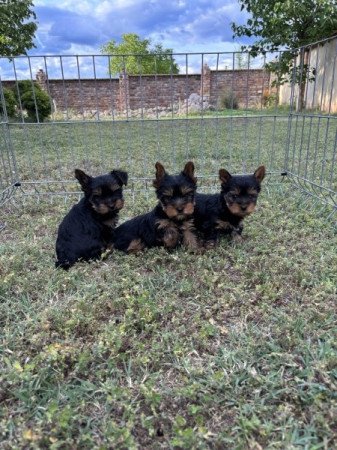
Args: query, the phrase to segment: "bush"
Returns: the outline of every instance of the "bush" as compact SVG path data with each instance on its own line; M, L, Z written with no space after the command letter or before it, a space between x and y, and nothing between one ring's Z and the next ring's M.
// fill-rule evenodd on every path
M43 91L39 88L34 90L34 92L32 88L24 92L21 97L21 103L23 108L27 110L28 117L33 121L36 122L38 121L41 122L51 114L51 103L48 94Z
M14 117L16 110L16 99L14 94L12 90L7 88L3 88L3 94L5 103L5 107L7 112L8 117ZM0 97L0 114L2 115L4 114L4 110L2 102L2 100Z
M17 99L19 95L21 100L23 94L29 91L35 90L37 90L41 91L41 90L40 86L36 83L33 83L29 80L21 80L23 81L18 81L16 86L13 89L14 92Z
M269 91L265 91L263 94L262 99L262 103L264 107L268 108L272 108L277 106L279 101L277 93L270 93Z
M233 91L224 91L220 96L219 101L219 105L220 109L238 109L239 107L238 99Z

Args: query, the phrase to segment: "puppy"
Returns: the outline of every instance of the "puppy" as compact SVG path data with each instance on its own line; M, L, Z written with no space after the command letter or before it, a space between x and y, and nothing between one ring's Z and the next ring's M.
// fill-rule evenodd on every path
M123 208L124 204L122 189L123 185L127 185L128 176L126 172L118 170L114 170L108 174L95 177L91 177L81 170L75 169L75 177L79 182L84 193L84 197L75 205L72 208L64 218L59 227L56 245L57 260L55 266L68 270L77 260L83 260L88 261L94 259L99 259L101 255L108 247L112 241L113 231L117 223L119 211Z
M115 230L114 239L114 248L128 253L141 251L145 248L149 248L157 246L163 246L169 249L175 248L181 244L189 248L197 249L197 240L194 231L193 223L194 201L196 189L196 179L194 175L194 166L193 162L187 162L182 172L177 175L169 175L161 163L157 162L155 166L156 170L156 177L153 183L156 190L156 194L159 201L156 207L150 212L134 218L122 224Z
M195 199L194 223L195 227L203 241L206 248L213 248L218 241L219 235L224 234L231 235L233 239L239 241L243 230L243 220L247 217L254 211L261 188L261 183L265 176L265 166L260 166L252 175L232 175L224 169L219 169L219 176L221 183L221 192L217 194L205 194L197 193Z

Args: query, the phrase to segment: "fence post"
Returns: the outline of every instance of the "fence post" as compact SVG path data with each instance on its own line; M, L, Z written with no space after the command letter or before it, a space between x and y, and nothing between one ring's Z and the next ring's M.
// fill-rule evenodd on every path
M203 100L208 102L209 103L210 102L211 94L211 70L209 66L205 63L202 68L201 79L200 96L203 97Z
M120 75L119 80L119 94L118 105L120 113L126 112L125 113L128 118L128 114L130 107L130 99L129 82L129 78L128 73L124 72Z

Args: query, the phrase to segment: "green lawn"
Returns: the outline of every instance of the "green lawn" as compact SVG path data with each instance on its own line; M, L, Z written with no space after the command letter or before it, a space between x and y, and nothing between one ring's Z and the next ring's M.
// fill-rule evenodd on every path
M170 253L162 249L153 249L135 257L113 252L102 261L90 264L80 263L67 273L55 270L53 253L57 227L73 200L44 197L16 201L17 210L8 204L1 212L7 225L0 235L0 440L2 448L93 449L132 448L331 449L337 447L337 313L337 236L324 214L311 207L312 200L303 198L288 180L281 182L277 175L270 175L265 184L256 213L246 220L243 244L234 244L224 239L216 250L196 255L180 249ZM282 166L288 124L285 119L259 118L249 120L236 118L232 121L189 121L156 123L47 125L43 128L12 126L11 131L21 180L70 180L74 166L91 169L96 173L118 166L128 170L133 177L153 177L153 163L158 159L173 169L180 169L188 157L196 161L198 175L215 175L220 166L243 171L264 162L270 171L278 172ZM326 173L333 167L333 128L313 122L312 127L289 131L294 143L303 130L302 151L308 154L308 166L318 181L324 153ZM155 204L150 183L146 191L138 192L136 180L127 194L121 221ZM294 162L304 171L300 146L295 145ZM319 133L317 147L313 141L314 130Z
M72 181L75 166L97 174L119 166L128 170L131 178L153 177L154 163L160 159L170 171L180 171L187 159L195 160L198 175L208 177L216 175L221 166L238 173L253 171L259 163L264 163L269 171L278 174L285 168L301 177L324 187L337 191L336 154L336 141L337 119L333 117L294 117L290 125L286 115L268 116L217 117L196 118L192 119L134 121L124 122L76 122L66 124L51 122L40 125L32 124L10 124L10 136L13 143L19 180L24 182L39 181ZM58 183L56 190L74 189Z

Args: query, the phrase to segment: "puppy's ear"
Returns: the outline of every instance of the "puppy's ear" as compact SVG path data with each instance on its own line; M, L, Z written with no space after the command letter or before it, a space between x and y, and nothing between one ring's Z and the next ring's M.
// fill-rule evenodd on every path
M220 169L219 172L219 178L222 184L227 184L232 177L232 176L228 171L224 169Z
M122 171L118 170L114 170L109 173L117 178L121 185L121 186L124 185L126 186L128 181L128 176L127 172Z
M87 190L89 186L90 182L92 178L80 169L75 169L74 173L76 178L79 182L83 190Z
M255 178L257 179L259 183L261 183L265 176L266 170L264 165L262 165L258 167L258 168L254 173Z
M197 182L197 178L194 175L194 171L195 169L194 164L192 161L188 161L190 162L187 162L182 172L182 174L188 177L189 178L195 183Z
M153 182L153 186L156 188L158 188L166 174L165 168L164 167L160 162L156 162L155 166L156 170L156 178Z

